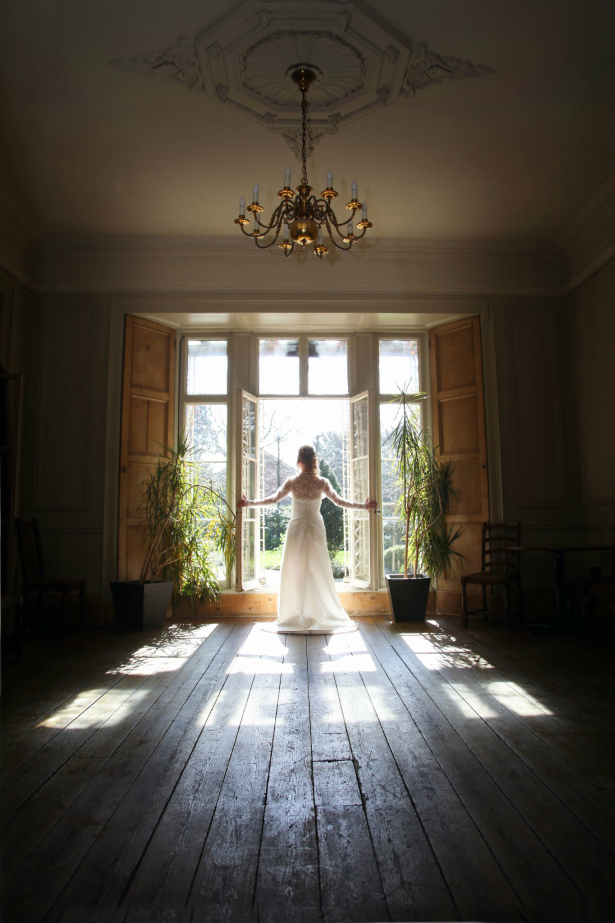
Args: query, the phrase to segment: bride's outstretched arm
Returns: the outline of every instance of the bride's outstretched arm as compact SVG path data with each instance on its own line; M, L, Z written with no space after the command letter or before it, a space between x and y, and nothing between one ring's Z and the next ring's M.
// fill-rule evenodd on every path
M237 500L237 507L252 507L270 505L277 503L291 492L291 480L290 478L280 487L279 487L276 493L268 497L260 499L247 500L244 498Z
M333 488L328 479L325 478L323 490L326 496L336 505L350 509L361 509L368 510L377 508L377 501L370 501L369 497L365 503L359 503L346 500L339 495Z

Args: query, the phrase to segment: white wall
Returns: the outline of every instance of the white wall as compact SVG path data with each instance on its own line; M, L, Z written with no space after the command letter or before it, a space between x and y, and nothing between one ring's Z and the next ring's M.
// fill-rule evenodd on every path
M90 608L97 610L103 586L103 516L104 512L109 336L109 301L99 296L86 298L50 299L36 297L31 314L27 373L22 510L23 518L38 518L47 572L52 575L86 577Z
M571 347L571 365L578 433L578 496L585 525L597 537L615 522L615 260L612 260L567 299L567 309Z
M22 515L39 517L50 572L87 577L91 619L102 619L100 600L115 572L123 318L125 314L169 311L216 314L221 324L231 311L312 312L313 317L330 312L385 312L394 326L396 315L415 311L481 314L492 515L523 523L523 541L533 544L565 543L608 538L615 511L613 477L613 330L615 282L603 197L565 237L558 257L545 248L481 247L395 243L366 254L351 255L322 271L317 261L281 261L223 242L200 242L186 249L185 242L119 241L90 243L56 242L41 251L34 302L26 334L27 291L9 274L11 318L3 301L2 330L12 329L9 339L3 336L2 354L28 357ZM526 587L552 588L552 559L537 554L523 562ZM570 567L584 569L592 562L580 560Z

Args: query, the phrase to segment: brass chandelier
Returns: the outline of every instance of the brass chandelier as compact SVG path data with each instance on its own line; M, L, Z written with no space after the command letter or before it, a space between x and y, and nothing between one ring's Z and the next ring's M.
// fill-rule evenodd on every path
M246 236L252 238L259 249L266 249L275 244L284 228L282 241L279 245L286 257L290 256L297 242L305 252L309 243L319 259L330 250L323 242L323 227L327 232L331 243L340 250L350 250L354 242L361 239L372 224L367 218L367 205L358 201L358 189L356 181L352 182L351 199L345 207L352 213L346 221L338 221L330 204L339 195L333 188L333 175L331 170L327 175L327 185L320 198L312 194L312 187L308 184L306 160L307 126L307 91L316 76L308 66L299 66L292 74L292 79L298 86L302 95L302 181L294 193L290 186L291 168L286 169L284 187L277 193L281 201L274 211L269 224L262 223L260 216L264 210L258 201L259 185L254 186L252 205L247 205L247 210L252 214L254 223L253 230L245 230L250 223L245 214L245 199L241 197L239 215L234 221ZM359 210L363 211L361 219L356 226L359 233L354 233L354 217ZM271 232L272 236L267 242L261 243Z

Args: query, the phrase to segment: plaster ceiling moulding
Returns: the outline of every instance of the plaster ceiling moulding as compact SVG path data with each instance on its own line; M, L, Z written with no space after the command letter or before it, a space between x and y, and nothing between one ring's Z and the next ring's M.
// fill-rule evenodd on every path
M259 123L272 132L281 135L300 159L301 114L299 93L289 76L298 65L309 66L317 77L309 92L309 154L324 134L334 134L347 123L427 87L454 80L493 73L493 68L434 53L424 44L413 44L362 4L348 0L275 0L260 2L250 0L195 39L183 39L165 51L157 51L111 62L113 68L176 80L195 93L203 93Z

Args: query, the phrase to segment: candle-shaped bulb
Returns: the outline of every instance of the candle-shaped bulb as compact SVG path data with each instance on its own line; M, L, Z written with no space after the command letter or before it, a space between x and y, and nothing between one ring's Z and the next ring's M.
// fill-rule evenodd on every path
M287 241L289 240L289 225L285 223L284 230L284 240Z
M256 203L258 202L259 189L259 185L255 183L253 190L253 202Z
M240 200L240 204L239 209L240 217L245 217L245 198L241 196Z
M358 195L358 185L355 179L352 182L352 200L356 200Z
M348 228L347 235L348 237L353 236L353 223L352 219L351 219L348 224Z
M362 207L362 218L363 220L367 220L367 203L363 200Z
M327 188L332 188L333 184L333 174L332 170L329 170L327 174Z
M322 232L319 232L317 243L318 248L323 246L323 237Z
M290 187L291 175L291 168L287 168L285 172L285 177L284 186L286 187Z

